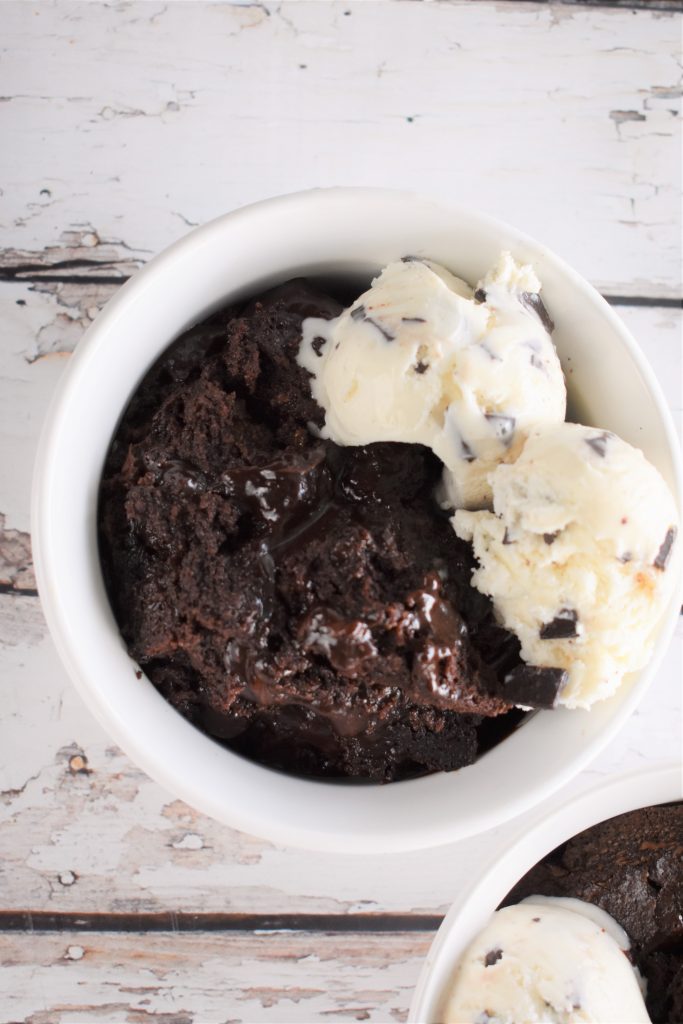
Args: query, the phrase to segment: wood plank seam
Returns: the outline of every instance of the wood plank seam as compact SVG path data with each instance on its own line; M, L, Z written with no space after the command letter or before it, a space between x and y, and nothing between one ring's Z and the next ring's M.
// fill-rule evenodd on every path
M0 595L9 595L19 597L29 597L36 598L39 596L37 588L25 588L21 589L10 584L0 583Z
M52 268L59 268L65 264L54 264L43 268L32 266L6 266L0 269L0 282L45 283L43 282L74 284L102 284L119 286L131 279L130 275L103 275L53 274ZM683 297L631 296L603 293L602 297L611 305L662 308L683 308ZM95 261L72 261L95 268L99 266L108 267L112 264L102 264Z
M352 933L423 932L436 931L444 917L438 914L404 913L296 914L198 913L167 911L155 913L96 913L22 911L0 911L0 932L57 932L68 931L89 933L154 932L301 932Z
M611 306L630 306L654 308L669 308L678 309L683 308L683 298L669 297L623 296L607 294L601 295Z
M628 10L640 10L673 13L683 11L683 2L679 0L552 0L559 5L596 8ZM547 0L501 0L504 4L513 2L534 4L547 3Z

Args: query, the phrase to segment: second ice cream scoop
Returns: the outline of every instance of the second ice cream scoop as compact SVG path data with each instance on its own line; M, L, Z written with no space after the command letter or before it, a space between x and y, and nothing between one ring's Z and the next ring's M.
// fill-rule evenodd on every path
M615 693L625 673L640 669L650 657L657 624L675 586L677 515L671 492L658 472L639 451L609 431L564 422L530 434L516 463L497 467L491 477L495 512L457 510L453 520L457 536L472 542L479 567L472 576L475 587L492 598L498 618L520 639L522 657L530 666L553 667L557 684L563 683L556 702L571 708L585 708ZM509 697L514 700L515 679L511 679Z

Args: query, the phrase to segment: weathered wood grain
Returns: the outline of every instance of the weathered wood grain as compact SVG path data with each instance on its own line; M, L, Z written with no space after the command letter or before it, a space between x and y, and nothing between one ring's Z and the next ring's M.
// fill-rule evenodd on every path
M646 3L636 12L575 4L446 0L434 3L357 0L299 3L35 3L7 0L2 5L0 197L0 561L0 912L52 914L90 915L91 931L0 935L0 1020L50 1024L247 1021L403 1020L431 933L324 933L331 915L353 927L356 914L407 914L416 925L442 914L455 894L533 815L456 846L387 858L325 857L275 846L217 825L173 798L134 767L87 713L57 660L34 593L28 518L31 469L40 423L72 348L121 280L192 225L264 196L318 185L351 184L408 187L480 206L543 239L610 295L670 302L680 291L680 132L679 3ZM652 763L681 750L681 628L661 671L639 710L608 749L553 803L624 767ZM172 914L224 915L320 915L317 934L236 932L117 934L94 930L102 913L129 927L132 914L150 929ZM653 305L618 309L655 368L671 409L680 417L680 310Z
M36 594L30 538L27 532L5 528L5 515L0 512L0 594L4 591L12 591L23 594Z
M88 714L59 664L49 638L34 642L21 637L3 649L3 740L0 767L0 909L21 911L121 913L179 911L190 913L341 914L364 912L443 913L465 881L530 820L535 812L480 837L435 850L379 857L325 856L279 847L218 825L166 793L131 764ZM564 793L577 792L616 771L677 756L681 740L680 674L683 639L683 623L656 680L637 712L603 754ZM7 596L3 600L28 608L36 619L39 615L35 599ZM562 792L547 804L556 807Z
M136 254L127 250L126 246L118 240L108 241L101 239L91 225L80 225L71 229L62 231L58 240L38 251L4 248L0 250L0 281L25 280L66 280L71 283L87 283L103 279L124 280L143 264L148 253Z
M207 935L168 934L156 935L69 934L49 935L36 933L23 936L0 934L0 1012L3 1021L21 1021L25 1024L124 1024L231 1024L242 1021L296 1022L349 1021L399 1022L405 1020L413 989L432 936L428 933L395 933L391 935L298 933Z
M679 12L683 10L683 3L679 0L557 0L558 3L569 4L582 5L590 7L608 7L621 8L633 10L638 9L642 9L650 11Z
M549 3L439 2L352 0L269 3L62 3L51 5L8 0L3 5L3 60L0 69L0 130L3 136L1 213L6 247L43 252L77 224L88 238L120 239L132 252L157 251L193 225L251 200L303 188L342 183L410 187L473 204L524 227L554 247L607 292L651 295L678 294L680 241L678 227L680 72L678 64L680 16L657 3L634 10Z

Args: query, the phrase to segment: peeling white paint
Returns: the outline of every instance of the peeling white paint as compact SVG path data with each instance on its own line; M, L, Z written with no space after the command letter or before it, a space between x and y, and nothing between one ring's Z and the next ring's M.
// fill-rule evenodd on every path
M3 4L4 59L0 70L0 108L5 146L0 214L8 247L42 250L68 225L89 220L100 238L123 239L134 249L160 250L192 225L267 195L339 183L406 187L473 204L523 227L552 246L607 292L647 289L647 295L675 294L679 287L679 236L671 211L678 208L679 157L675 116L679 48L674 17L649 12L548 4L479 2L300 2L153 6L135 2L124 5L61 3L55 8L15 1ZM659 193L640 194L631 174L635 167L642 181L659 183ZM633 111L645 119L614 124L610 111ZM650 115L664 101L661 121Z
M269 1021L280 1024L320 1021L405 1021L411 994L432 935L423 933L375 935L274 934L262 937L246 934L202 935L162 933L144 936L93 933L84 946L76 935L65 949L65 937L37 934L30 936L0 935L0 959L11 963L15 985L4 993L0 976L3 1009L9 1020L40 1024L113 1024L143 1020L155 1024L225 1024L230 1021Z

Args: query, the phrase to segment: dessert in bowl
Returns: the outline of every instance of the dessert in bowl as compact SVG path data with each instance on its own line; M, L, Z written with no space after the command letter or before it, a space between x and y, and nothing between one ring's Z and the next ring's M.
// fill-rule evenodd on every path
M377 850L426 846L468 834L507 818L566 780L599 749L635 705L651 674L648 670L630 674L614 698L576 716L561 709L538 714L461 771L407 779L389 787L332 785L269 770L212 741L176 714L129 660L108 604L97 557L97 501L102 468L123 411L160 354L191 325L297 276L367 286L380 268L406 253L444 264L471 283L481 281L504 249L534 268L543 282L544 298L557 323L554 339L564 367L572 367L569 392L574 415L639 445L674 488L677 474L674 438L655 382L622 324L594 291L547 251L519 233L480 216L404 194L369 190L332 190L276 199L232 214L190 234L136 275L104 312L77 353L46 427L37 473L35 519L38 572L47 615L61 653L94 710L135 760L180 796L223 821L269 837L327 848ZM193 518L180 525L182 500L169 500L164 525L147 503L149 487L201 492L202 508L213 502L214 483L196 478L197 463L168 458L170 421L179 422L171 393L185 371L177 359L164 422L157 420L144 450L124 498L151 546L177 543L172 526L189 535ZM240 492L252 519L268 511L256 482L229 455L221 499ZM340 625L317 604L302 634L318 663L330 664L329 638ZM209 566L196 571L191 602L203 629L211 633L222 611L203 597L216 591ZM205 415L220 423L221 396L214 390L197 397L179 429L190 435ZM303 464L254 463L280 479L301 481L319 465L308 449ZM218 672L242 673L250 655L225 635ZM148 618L145 657L153 661L155 632L164 658L168 655L168 620ZM675 598L666 601L653 660L666 644L675 616ZM435 577L413 590L409 611L434 600ZM405 468L405 478L434 482L434 458L427 452L427 466ZM281 421L287 420L287 399L282 391L254 395L256 405L280 403ZM253 557L232 589L233 605L248 589L249 575L256 576ZM150 578L144 564L129 592L135 600ZM180 693L187 680L171 676L165 664L167 694ZM240 445L265 448L253 422ZM387 479L381 452L373 451L375 479ZM367 473L367 464L339 475L353 483ZM240 351L237 338L226 369L234 375ZM352 657L372 651L356 634ZM161 599L157 587L140 606L150 608ZM372 664L363 657L362 674L371 678ZM219 431L215 442L221 451L229 448ZM620 395L609 395L618 371ZM183 645L198 650L196 632ZM281 639L275 638L271 650L275 664ZM342 729L359 720L353 708ZM666 569L676 578L676 553ZM286 770L290 766L274 757L269 763ZM440 768L439 758L417 768ZM269 686L267 665L258 685ZM216 654L202 647L208 665ZM637 423L625 410L638 408ZM217 356L212 350L199 369ZM522 700L505 700L506 709Z
M592 1021L632 1024L639 1021L675 1024L683 1011L683 957L680 903L683 872L681 841L683 826L683 785L678 764L620 776L537 818L482 874L450 909L428 954L415 994L408 1020L422 1024L508 1023L512 1021Z

